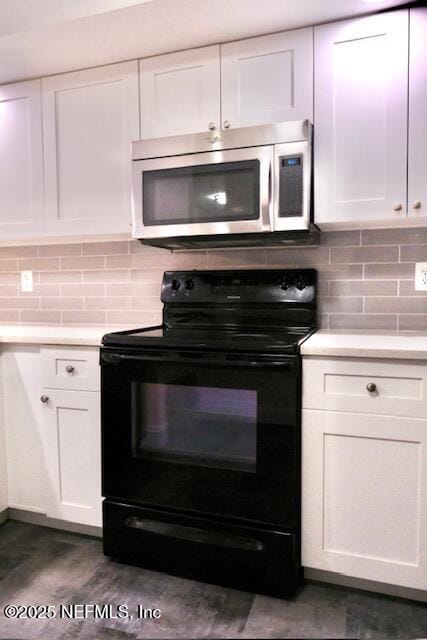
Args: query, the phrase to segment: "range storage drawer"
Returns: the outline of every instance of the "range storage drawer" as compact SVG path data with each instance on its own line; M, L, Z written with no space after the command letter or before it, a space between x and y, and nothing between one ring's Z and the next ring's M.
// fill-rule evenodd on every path
M393 363L389 361L334 358L327 359L306 357L303 361L303 408L350 412L426 418L427 414L427 366L416 362Z
M59 346L57 347L42 347L41 350L43 388L74 390L95 391L100 391L99 348L85 348L63 347Z
M291 574L291 567L299 567L299 552L295 535L293 534L222 523L216 521L146 509L105 500L103 504L104 516L104 553L113 559L182 576L244 589L281 597L294 591L298 575Z

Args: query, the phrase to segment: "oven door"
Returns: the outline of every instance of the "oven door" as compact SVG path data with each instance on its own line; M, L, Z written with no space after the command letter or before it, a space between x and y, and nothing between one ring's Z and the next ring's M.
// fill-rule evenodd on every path
M298 526L300 461L299 408L299 357L274 357L247 354L199 353L172 351L138 351L105 348L101 350L102 382L103 496L121 502L208 515L241 519L286 527Z
M247 149L238 149L208 152L163 158L133 161L133 236L139 238L156 238L272 231L272 208L271 185L273 169L273 146L264 146Z

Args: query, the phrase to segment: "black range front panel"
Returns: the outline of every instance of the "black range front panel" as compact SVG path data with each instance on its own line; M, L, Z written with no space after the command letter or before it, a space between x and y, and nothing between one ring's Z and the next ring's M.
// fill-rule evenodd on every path
M238 519L275 526L292 527L296 524L295 482L297 458L297 385L299 360L293 357L262 359L255 355L205 354L162 352L143 354L103 349L101 357L103 394L103 494L110 498L162 509L176 509L201 515Z
M114 338L104 340L105 345L101 350L104 524L104 552L112 558L154 569L283 597L295 589L300 571L300 356L268 350L250 351L251 337L245 338L248 350L231 350L218 340L215 347L192 348L190 338L186 349L155 340L152 348L146 339L142 348L136 340L114 346ZM184 302L180 306L165 310L165 317L186 325ZM205 316L195 311L193 301L191 315L205 323ZM290 289L288 276L281 277L282 290ZM170 274L165 274L168 285L172 282Z

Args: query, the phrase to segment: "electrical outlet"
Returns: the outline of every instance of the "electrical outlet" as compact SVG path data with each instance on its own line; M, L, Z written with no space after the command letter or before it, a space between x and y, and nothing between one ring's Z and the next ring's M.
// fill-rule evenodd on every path
M420 291L427 291L427 262L422 262L420 263L416 263L415 268L415 290Z
M32 292L33 290L33 272L30 270L23 270L25 271L21 271L21 291L24 292Z

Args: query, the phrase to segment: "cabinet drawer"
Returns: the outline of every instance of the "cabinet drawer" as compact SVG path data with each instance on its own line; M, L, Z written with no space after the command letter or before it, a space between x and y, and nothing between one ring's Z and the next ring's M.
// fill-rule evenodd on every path
M317 358L305 358L303 366L303 408L308 409L321 409L326 410L414 417L427 417L427 366L419 363L392 363L388 361L333 358L329 359Z
M41 348L42 368L42 375L43 387L48 388L75 390L98 391L100 387L99 348L90 349L90 348L51 347L53 348Z

